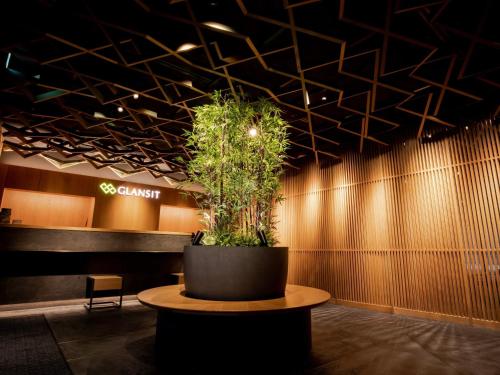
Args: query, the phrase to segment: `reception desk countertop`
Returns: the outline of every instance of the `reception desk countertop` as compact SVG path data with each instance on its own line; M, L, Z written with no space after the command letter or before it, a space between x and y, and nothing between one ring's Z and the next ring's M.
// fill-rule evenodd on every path
M0 224L0 251L18 251L65 252L182 252L185 245L190 243L191 233L183 233L152 231L138 231L92 228L57 227L46 227L12 224Z

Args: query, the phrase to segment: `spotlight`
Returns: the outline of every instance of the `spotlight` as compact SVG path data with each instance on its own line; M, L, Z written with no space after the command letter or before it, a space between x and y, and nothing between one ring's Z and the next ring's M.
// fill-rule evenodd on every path
M322 101L326 101L327 99L326 95L325 97L324 95L321 99Z
M257 129L253 127L249 129L248 133L251 138L252 136L252 138L257 136Z
M235 30L232 28L226 25L216 22L208 21L210 22L203 22L204 25L216 30L219 30L231 33L235 33Z
M122 113L124 111L123 107L120 106L117 108L118 112Z
M197 47L195 44L191 43L184 43L178 47L176 51L178 52L182 52L187 51L193 49Z
M133 96L133 98L137 100L138 98L139 100L139 94L138 93L134 93Z
M465 130L468 131L469 129L469 127L467 126L465 126Z
M263 246L268 246L268 242L264 231L260 230L258 230L257 233L257 235L260 241L260 245Z
M193 232L192 237L192 245L196 246L200 244L202 237L203 239L204 233L205 232L197 231L195 235Z

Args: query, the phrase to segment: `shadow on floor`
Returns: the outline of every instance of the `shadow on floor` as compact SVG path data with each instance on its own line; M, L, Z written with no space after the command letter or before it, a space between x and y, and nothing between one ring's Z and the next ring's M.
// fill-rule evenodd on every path
M305 363L290 365L281 364L277 367L253 363L239 363L225 370L232 374L306 374L310 375L361 374L470 374L492 375L500 374L500 332L450 323L432 321L326 304L313 310L313 350ZM68 313L45 314L60 347L74 374L192 374L223 373L222 363L209 372L203 367L196 369L198 364L186 362L181 368L161 367L155 365L154 348L156 312L148 308L137 305L118 310L96 311L89 314L85 311Z

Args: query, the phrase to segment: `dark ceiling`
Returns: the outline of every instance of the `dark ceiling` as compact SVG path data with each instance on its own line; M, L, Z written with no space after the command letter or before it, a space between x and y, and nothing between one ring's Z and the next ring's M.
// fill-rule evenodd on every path
M290 165L296 165L302 157L317 160L336 160L348 149L385 148L407 136L423 138L435 133L458 128L469 121L498 115L500 92L500 46L497 1L405 0L398 1L336 0L275 1L269 0L198 1L102 0L75 1L51 0L28 1L16 0L1 4L2 21L0 40L0 119L6 146L25 157L41 154L60 163L89 162L97 168L110 167L125 175L146 170L155 177L182 179L182 168L174 159L189 152L183 146L183 132L190 127L193 107L208 102L210 93L217 89L246 96L251 100L261 97L269 98L279 104L291 127Z

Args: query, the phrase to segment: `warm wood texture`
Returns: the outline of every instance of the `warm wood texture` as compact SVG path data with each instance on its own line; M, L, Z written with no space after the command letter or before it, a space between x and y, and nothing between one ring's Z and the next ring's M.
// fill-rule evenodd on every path
M105 253L146 252L150 253L159 252L182 252L185 246L190 244L191 233L180 233L153 231L107 230L99 228L55 227L4 224L0 224L0 250L10 251L33 252L100 252Z
M93 280L93 290L95 291L118 290L122 289L123 277L116 275L91 275L87 278Z
M194 208L195 204L192 200L183 196L178 190L145 185L139 185L122 180L105 180L117 184L124 184L131 187L141 187L161 191L159 199L148 199L135 197L111 196L103 194L98 187L104 180L99 178L22 167L0 164L0 198L5 189L18 189L36 191L46 193L62 194L89 197L95 197L95 202L92 226L100 228L149 231L150 230L158 230L161 204L179 207Z
M398 312L427 312L429 317L440 316L457 317L470 322L500 322L500 191L499 187L500 165L500 140L498 129L488 121L475 127L443 140L424 144L413 140L394 147L392 151L376 156L349 155L342 163L322 168L313 165L285 177L283 191L287 199L277 210L281 243L290 247L290 261L289 282L317 287L330 291L336 300L371 306Z
M156 200L129 196L118 196L120 195L109 196L97 193L96 198L96 207L99 208L98 215L95 216L93 226L102 228L126 229L131 230L150 230L158 228L160 206Z
M201 217L198 213L198 209L172 206L166 205L162 205L160 208L159 231L184 232L196 232L202 228L200 221Z
M150 289L139 293L137 297L141 303L153 308L161 310L174 310L187 312L191 311L211 313L250 313L280 310L280 311L315 307L328 301L331 297L329 293L323 290L314 288L296 285L286 285L285 297L275 299L251 301L220 301L196 299L186 297L183 293L185 289L184 284L180 284Z
M391 144L403 128L419 136L452 128L462 123L460 113L498 112L500 89L498 74L498 1L402 0L370 1L328 0L222 1L119 1L119 11L112 1L73 1L70 12L63 1L31 1L29 8L22 5L2 9L2 15L20 30L30 30L30 38L12 38L3 48L2 65L7 51L13 55L8 69L21 69L14 85L5 84L7 92L19 100L2 103L2 126L5 131L5 144L24 157L42 154L56 163L67 164L63 156L99 167L110 166L125 174L148 171L154 177L182 178L179 172L184 166L176 159L180 155L187 160L183 131L190 128L194 107L206 103L214 87L229 93L242 94L252 100L262 97L277 103L289 125L291 143L287 162L294 165L304 153L318 161L337 159L346 148L363 151L375 144L383 147ZM49 72L34 80L24 67L23 56L29 56ZM175 49L188 41L195 43L193 50ZM235 28L230 29L206 23L210 19ZM93 112L102 110L107 117L96 119ZM22 100L44 104L25 107ZM116 115L110 115L118 106L123 110Z
M30 229L34 229L47 230L56 229L59 231L66 231L89 232L118 233L148 234L161 235L166 234L186 236L190 237L191 233L185 232L158 231L143 231L120 229L112 229L84 227L57 226L37 225L11 224L0 224L0 232L3 228L16 229L14 228Z
M75 196L62 194L54 194L25 190L9 189L5 189L1 203L1 208L7 207L12 209L11 220L21 220L22 224L31 225L63 226L80 227L90 227L92 224L94 205L94 197Z

